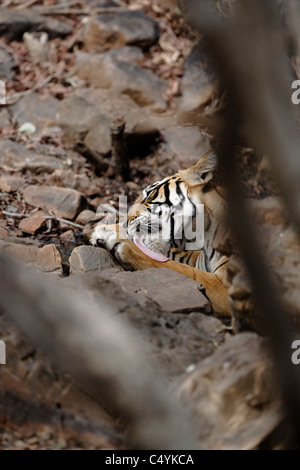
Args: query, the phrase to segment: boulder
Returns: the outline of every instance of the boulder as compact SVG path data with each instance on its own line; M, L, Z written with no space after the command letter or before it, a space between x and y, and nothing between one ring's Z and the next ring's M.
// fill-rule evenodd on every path
M33 10L28 8L24 9L6 8L2 7L0 10L0 37L4 35L9 42L14 40L21 41L24 33L28 31L44 31L48 33L50 38L63 37L72 33L72 28L65 23L50 17L43 17Z
M88 144L92 145L93 149L101 155L105 155L111 150L110 129L110 121L99 109L94 103L90 102L79 96L72 95L61 103L55 117L56 119L56 124L63 129L65 138L66 141L78 144L83 143L89 148ZM97 141L97 147L89 133L92 132Z
M57 217L73 220L80 211L84 209L87 204L85 196L78 191L71 189L52 186L40 185L29 185L22 190L22 195L26 203L32 206L40 208L48 211L52 211Z
M157 303L165 312L176 312L185 313L194 311L209 312L211 311L210 303L204 295L200 293L197 287L197 282L183 275L171 270L164 268L157 269L153 268L145 270L132 272L122 272L106 271L103 276L118 282L123 291L129 294L134 294L137 301L144 305L147 298Z
M9 139L5 139L0 142L0 166L5 166L6 169L19 170L23 170L27 169L36 172L51 172L59 168L63 168L64 166L63 162L59 159L55 157L48 156L38 152L26 149L23 145L15 142Z
M117 267L117 264L109 253L105 249L89 246L79 246L74 249L69 259L70 267L70 274L74 274L82 272L84 273L87 272L99 270L101 271L105 269Z
M4 241L0 243L0 250L4 251L7 255L21 262L29 265L43 272L61 274L62 272L62 260L61 255L59 251L55 245L46 245L40 248L36 246L30 245L26 245L14 243Z
M22 219L19 225L19 228L22 232L27 234L34 235L46 225L45 212L41 211L38 211L33 215L27 218Z
M101 88L111 88L115 93L128 95L135 103L142 107L150 106L153 111L162 112L166 110L166 104L164 97L168 87L167 82L153 74L153 73L134 63L121 60L115 57L109 51L101 54L92 54L82 53L78 55L77 62L77 74L80 78L89 82L96 87Z
M266 349L265 340L253 333L243 333L236 336L226 338L225 344L221 345L212 355L194 367L190 368L176 383L181 401L191 408L197 425L200 448L212 450L246 450L257 449L260 444L277 429L284 419L280 403L278 390L275 384L272 362ZM278 433L279 438L284 441L283 437Z
M56 124L64 130L64 138L67 143L79 146L78 150L84 153L86 148L100 165L104 164L102 157L107 155L111 150L111 125L113 121L121 115L125 117L126 121L125 134L126 138L147 137L148 140L152 141L158 136L158 128L153 123L150 115L143 109L138 106L127 95L114 95L110 90L92 89L82 89L71 95L62 102L56 114Z
M101 52L109 49L116 48L128 44L139 46L144 48L149 47L158 40L160 33L159 24L154 20L142 12L136 11L123 11L110 14L103 14L90 18L84 29L83 36L83 41L86 49L90 52Z
M25 178L21 176L6 174L4 174L0 176L0 190L4 192L14 192L16 191L25 184Z
M197 312L187 313L164 312L151 297L142 292L138 292L139 285L135 285L135 293L132 284L129 290L120 289L120 284L118 280L113 278L113 274L128 275L135 273L120 272L115 269L108 269L101 272L99 270L88 273L75 274L67 278L61 278L59 282L69 289L69 294L79 289L86 298L92 300L93 305L103 305L103 297L115 306L121 317L133 327L138 341L145 341L143 348L147 351L149 358L159 359L158 372L173 380L175 376L183 373L191 364L195 364L213 354L218 346L223 343L226 335L222 322L215 318ZM159 272L160 268L146 271L145 277L151 273L151 279L154 280L154 271ZM164 272L165 280L168 279L168 273ZM199 295L199 302L201 302L201 293L197 291ZM184 291L185 285L183 285L180 294ZM170 271L162 268L162 271ZM178 300L178 288L176 294Z

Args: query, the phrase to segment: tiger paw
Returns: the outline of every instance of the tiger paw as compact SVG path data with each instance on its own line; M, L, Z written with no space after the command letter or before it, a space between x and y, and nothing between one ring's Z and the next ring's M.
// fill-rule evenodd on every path
M110 251L111 251L116 244L122 241L126 241L127 239L125 232L120 225L114 225L98 224L93 231L91 236L90 241L92 245L105 248Z

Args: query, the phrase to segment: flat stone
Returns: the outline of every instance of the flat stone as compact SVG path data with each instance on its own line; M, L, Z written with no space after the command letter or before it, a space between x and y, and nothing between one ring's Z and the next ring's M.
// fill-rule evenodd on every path
M5 241L0 243L0 250L2 250L9 256L23 263L28 264L44 272L62 273L62 260L61 255L59 251L55 245L45 245L44 247L40 248L36 246L32 246L14 243L5 242Z
M24 123L33 123L38 132L51 125L51 124L55 118L55 115L60 105L60 101L52 96L37 94L39 93L33 93L22 98L15 104L10 107L13 113L14 120L19 128Z
M181 97L178 104L178 111L193 110L202 110L212 101L216 91L218 82L216 76L215 70L212 61L205 48L203 41L200 41L192 50L189 56L186 58L183 72L183 76L181 80Z
M97 216L95 212L87 209L81 212L80 212L76 219L76 223L83 225L85 225L90 222L97 220Z
M70 273L75 274L83 272L84 273L91 271L102 270L116 267L116 263L110 254L104 249L96 247L88 246L79 246L74 249L69 259L70 267Z
M128 96L116 95L110 90L98 89L83 89L71 95L62 102L56 114L55 122L59 127L63 129L65 142L75 145L82 144L95 158L107 155L111 150L111 125L114 119L120 117L120 113L126 117L125 135L134 137L143 136L154 139L158 134L158 128L152 124L151 116L148 113L133 102ZM103 163L101 159L99 165Z
M167 82L153 74L153 73L134 63L125 61L118 59L111 55L111 51L100 54L79 54L77 60L77 69L76 73L81 79L85 80L99 88L111 88L115 93L128 95L135 103L142 107L149 107L157 112L162 112L166 110L166 103L163 97L167 90ZM114 79L118 76L118 80Z
M74 233L74 231L70 229L71 230L67 230L61 234L60 235L59 237L60 239L61 240L68 243L75 243L76 241Z
M0 46L0 79L5 80L11 80L14 76L17 68L17 64L13 56L9 52L4 49L3 50Z
M157 269L152 268L146 270L131 272L113 272L107 271L103 273L104 277L109 278L119 283L123 291L132 294L136 294L135 297L143 306L145 302L145 297L154 300L165 312L175 312L186 313L194 311L210 312L211 308L208 300L197 288L198 284L197 282L171 270L164 268Z
M34 235L46 225L45 212L41 211L39 211L30 217L22 219L19 225L19 229L24 233L31 234L29 235Z
M25 201L29 205L53 212L58 217L73 220L76 216L87 204L85 196L81 193L75 190L71 189L52 186L40 185L42 186L34 185L30 185L22 190L22 194Z
M51 172L57 169L65 167L63 163L59 158L49 156L33 151L26 149L23 144L19 144L9 139L0 141L0 166L15 170L23 170L27 169L36 172Z
M177 163L182 167L187 168L193 165L199 160L200 156L207 152L211 148L209 138L196 127L186 127L176 126L162 131L162 135L167 144L166 153L173 155Z
M111 14L104 14L93 17L89 20L84 29L83 36L83 41L86 49L90 52L101 52L110 49L119 47L127 44L131 44L145 48L150 46L159 39L160 31L159 24L144 13L136 11L124 11Z
M0 176L0 190L4 192L14 192L18 190L19 188L25 184L25 178L21 176L13 175L6 175L8 174Z
M93 305L102 305L104 297L115 307L121 317L133 327L138 341L144 341L150 358L158 359L158 369L173 381L174 377L184 372L189 365L197 363L214 353L217 347L222 344L226 335L221 321L211 316L202 314L198 312L182 313L167 312L161 309L159 305L144 294L120 289L120 283L112 277L118 272L115 268L102 271L93 271L89 273L83 273L75 274L66 278L61 278L59 282L70 290L70 297L74 291L80 290ZM178 289L176 294L179 298L185 287L183 283L182 290ZM140 301L144 296L145 302ZM131 274L126 272L123 274Z
M65 23L62 22L53 18L41 16L30 8L25 9L5 8L1 7L0 10L0 36L4 36L9 42L14 40L21 41L24 33L28 31L42 31L47 32L50 38L63 37L72 33L72 28Z

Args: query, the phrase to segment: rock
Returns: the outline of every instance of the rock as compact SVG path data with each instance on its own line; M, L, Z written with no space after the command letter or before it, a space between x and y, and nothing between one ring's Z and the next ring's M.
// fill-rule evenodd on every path
M55 245L47 245L41 248L34 246L29 246L21 244L12 243L4 242L0 242L0 250L2 250L9 256L19 261L30 265L44 272L62 273L62 262L61 255L59 251Z
M178 111L193 110L202 110L212 101L217 89L218 82L216 76L214 67L211 59L207 53L203 41L200 41L192 50L185 62L181 84L181 97L178 104Z
M31 58L33 62L41 63L49 61L49 57L50 47L48 39L48 34L44 32L37 33L35 32L31 33L26 31L23 36L23 41Z
M62 272L62 260L61 255L59 251L55 245L47 245L38 250L37 254L36 265L44 272Z
M152 268L143 271L127 272L114 272L106 271L103 276L118 282L123 291L129 294L134 294L137 301L144 305L145 298L149 298L156 302L164 311L185 313L195 311L210 312L211 308L209 302L197 288L197 282L171 270L164 268L158 269Z
M101 52L110 49L119 47L128 44L139 46L144 48L149 47L158 40L160 33L159 24L144 13L136 11L124 11L110 14L104 14L93 17L88 21L84 29L83 36L83 41L86 49L90 52Z
M30 435L30 449L35 438L44 441L47 448L56 446L59 441L55 437L55 444L49 441L50 435L56 436L59 425L60 433L69 443L71 442L82 448L104 448L115 449L120 448L121 437L116 428L115 420L99 406L99 404L73 383L68 374L64 374L57 370L43 352L36 348L25 338L21 335L19 329L14 326L4 313L0 313L0 339L5 338L7 354L7 363L5 367L1 366L0 387L0 415L2 421L10 424L4 428L11 431L18 429L22 436L22 440Z
M77 90L76 95L83 97L88 101L97 105L99 109L107 118L110 124L122 114L126 119L125 135L134 137L141 136L157 136L159 133L159 127L154 122L154 120L147 110L142 108L132 101L129 96L123 95L114 95L111 90L86 88Z
M76 219L76 223L83 225L85 225L90 222L92 222L98 220L96 213L90 210L85 210L81 212L80 213Z
M49 34L49 38L63 37L72 33L72 28L67 25L67 24L50 17L44 17L35 12L31 9L27 8L28 9L2 8L0 10L0 36L4 36L9 42L14 40L21 41L24 33L28 31L43 31Z
M179 166L187 168L196 163L201 155L202 155L211 148L209 140L206 134L204 134L196 127L176 127L172 127L161 132L167 144L166 152L172 154Z
M245 333L227 338L226 342L217 349L214 354L195 367L178 380L179 392L182 401L193 410L198 431L198 439L202 449L245 450L256 449L277 427L283 420L279 399L272 368L272 363L264 347L264 340L253 333Z
M9 232L5 227L1 226L0 227L0 240L6 240L8 238L9 234Z
M11 126L11 122L9 113L7 109L5 108L1 109L0 107L0 128L2 129L7 128Z
M5 174L1 176L0 177L0 190L4 192L14 192L16 191L25 184L25 178L21 176L11 175Z
M64 242L71 243L75 243L76 241L75 237L74 232L73 230L68 230L60 234L59 238Z
M97 153L105 155L111 150L110 129L110 123L107 117L101 113L98 107L92 103L79 96L72 95L62 102L56 114L56 124L62 128L67 142L83 143L89 148L88 143L92 143L93 149L96 149ZM89 134L92 133L96 137L97 145L95 145Z
M41 132L45 127L50 126L51 122L55 119L55 115L60 105L60 101L51 96L38 94L39 93L32 93L32 94L25 96L9 108L13 111L13 119L19 128L23 124L29 122L35 125L38 132Z
M128 95L135 103L142 107L150 106L155 112L162 112L166 110L166 103L163 97L167 89L167 83L162 79L158 77L151 72L134 63L124 61L116 58L109 51L101 54L90 54L82 53L78 55L77 62L77 74L81 79L86 80L98 88L111 88L115 93ZM118 76L118 80L114 79Z
M22 219L19 225L19 229L24 233L28 234L33 235L41 229L46 226L45 212L41 211L39 211L32 215L31 217Z
M17 68L17 64L13 56L8 52L0 47L0 79L5 80L11 80L14 76Z
M74 249L69 259L70 267L70 273L74 274L82 272L85 273L91 271L99 270L101 271L105 269L117 267L117 264L109 253L105 249L89 246L79 246Z
M75 190L71 189L52 186L40 185L42 186L34 185L30 185L22 190L22 194L25 201L29 205L53 212L58 217L73 220L76 216L87 204L85 196L81 193Z
M15 170L24 170L26 169L37 172L51 172L58 168L63 168L64 164L60 159L42 154L34 151L28 150L21 144L19 144L9 139L0 141L0 166L4 166L7 168Z

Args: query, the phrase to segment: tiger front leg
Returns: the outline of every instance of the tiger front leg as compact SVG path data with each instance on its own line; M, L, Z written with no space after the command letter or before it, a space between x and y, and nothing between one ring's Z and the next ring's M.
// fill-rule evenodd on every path
M92 245L104 248L123 266L125 270L133 271L156 267L161 267L158 262L150 258L140 251L133 242L128 239L124 230L120 224L112 225L104 225L99 224L94 229L90 239Z

